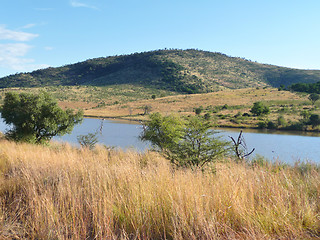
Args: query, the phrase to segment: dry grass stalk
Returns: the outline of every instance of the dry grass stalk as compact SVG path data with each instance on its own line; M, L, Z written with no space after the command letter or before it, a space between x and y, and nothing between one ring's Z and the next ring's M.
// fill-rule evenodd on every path
M174 170L164 158L152 152L142 154L135 152L112 151L99 147L92 151L73 148L68 145L54 144L50 147L35 146L2 141L0 151L0 239L7 239L172 239L315 239L320 237L320 176L319 169L311 167L308 171L303 171L298 167L283 167L271 165L251 167L230 162L216 166L216 171L197 172L186 169Z

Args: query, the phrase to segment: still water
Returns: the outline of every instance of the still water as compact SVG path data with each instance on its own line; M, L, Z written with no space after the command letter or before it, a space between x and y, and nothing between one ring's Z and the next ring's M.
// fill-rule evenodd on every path
M253 148L255 148L254 154L252 156L259 154L271 160L278 160L289 163L307 160L314 162L320 163L320 135L315 134L311 135L304 134L300 132L281 132L277 131L271 132L266 132L255 130L244 130L243 135L244 138L249 151ZM137 138L143 130L141 125L134 123L119 121L85 118L82 124L75 127L72 133L61 137L55 137L54 140L59 141L67 141L78 146L77 140L77 136L81 135L85 135L89 133L99 132L98 137L99 143L109 146L119 147L124 149L133 148L142 151L150 147L150 144L141 141ZM240 131L239 129L219 129L218 135L220 135L227 140L230 140L229 135L236 139ZM4 132L8 128L1 119L0 124L0 131Z

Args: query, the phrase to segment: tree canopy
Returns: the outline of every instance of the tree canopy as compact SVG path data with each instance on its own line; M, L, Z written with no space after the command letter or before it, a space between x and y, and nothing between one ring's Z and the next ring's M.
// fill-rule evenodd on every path
M81 122L83 118L83 112L81 111L75 112L70 109L64 110L59 107L56 100L52 96L45 92L41 92L40 94L20 93L21 94L10 92L5 95L4 103L1 110L1 115L5 123L12 126L12 129L6 133L8 138L18 141L25 141L35 143L42 143L48 141L54 136L59 135L63 135L72 131L75 124L77 124Z
M320 95L316 93L311 93L308 97L308 98L312 103L312 105L314 105L316 101L320 99Z
M268 114L270 111L269 107L264 104L265 103L258 101L260 102L255 102L253 105L253 106L250 111L255 115L259 116L261 115Z
M143 140L147 140L171 161L175 165L179 167L202 167L208 163L216 161L220 157L227 153L230 149L229 143L220 139L219 137L214 136L216 132L211 130L212 124L208 121L201 117L197 116L184 119L180 117L171 115L167 116L163 116L158 113L149 115L151 120L143 126L145 128L140 138Z
M288 88L291 90L299 92L315 93L320 94L320 81L319 81L315 83L297 83L293 84Z
M317 114L311 114L309 118L309 120L308 124L313 126L311 127L314 128L319 125L320 125L320 116Z

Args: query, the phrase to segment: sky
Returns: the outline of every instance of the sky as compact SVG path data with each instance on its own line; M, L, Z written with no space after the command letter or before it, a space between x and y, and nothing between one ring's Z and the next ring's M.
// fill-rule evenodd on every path
M167 48L187 49L191 48L223 53L235 57L241 57L262 63L304 69L320 69L320 0L159 0L1 0L0 15L0 77L21 72L27 72L48 67L57 67L82 61L93 58L127 54Z

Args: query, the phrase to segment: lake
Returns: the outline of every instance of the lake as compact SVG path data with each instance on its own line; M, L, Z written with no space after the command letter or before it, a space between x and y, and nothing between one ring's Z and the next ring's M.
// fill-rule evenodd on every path
M271 160L278 160L289 163L306 160L314 162L320 163L320 134L311 134L299 132L294 132L274 131L270 132L248 129L243 129L243 136L249 151L253 148L255 148L254 154L252 156L259 154ZM59 141L66 141L76 145L78 145L77 140L77 136L84 135L98 131L99 133L98 137L99 143L109 146L119 147L125 149L131 148L142 151L150 147L150 144L141 141L137 138L143 130L141 125L127 121L105 120L89 118L85 118L81 125L76 125L72 133L59 137L55 137L54 140ZM240 129L218 129L220 135L224 138L230 140L229 135L237 139ZM0 131L4 132L8 127L0 118ZM102 131L100 131L101 125L103 122Z

